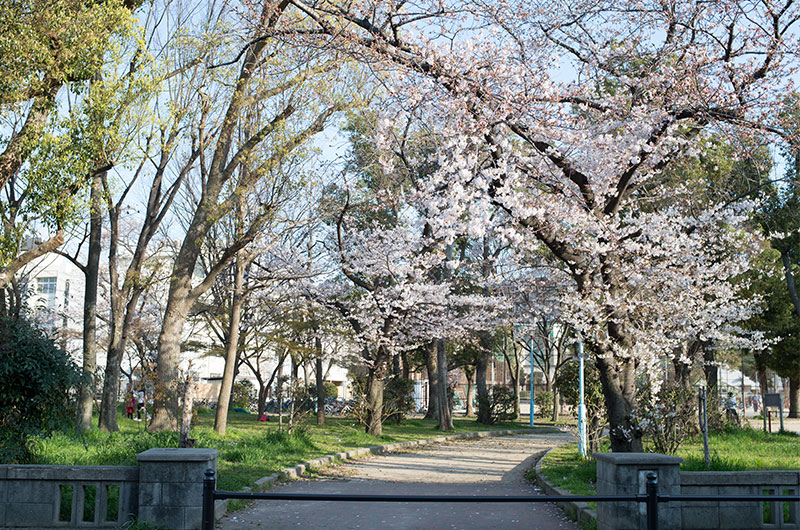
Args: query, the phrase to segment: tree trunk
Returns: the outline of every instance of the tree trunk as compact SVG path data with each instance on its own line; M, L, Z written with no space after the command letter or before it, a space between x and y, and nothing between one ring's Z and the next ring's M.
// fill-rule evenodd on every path
M435 341L431 341L426 346L425 352L426 356L426 367L429 385L428 400L428 407L425 415L425 419L439 419L439 387L438 366L438 355Z
M111 307L112 311L111 318L110 341L108 347L103 390L100 411L100 429L109 432L114 432L119 430L116 418L116 408L119 392L121 366L122 358L128 342L128 330L135 314L142 292L140 288L134 289L127 304L123 303L123 293L112 285L111 290Z
M402 368L402 377L405 379L410 379L410 367L409 363L408 354L405 350L401 354Z
M484 424L491 424L492 421L490 407L490 399L489 390L487 386L487 373L488 365L491 353L491 336L486 332L480 333L480 344L483 350L478 355L476 363L476 384L478 407L477 422Z
M513 367L509 366L509 368L512 372L512 380L514 400L514 413L513 420L519 420L521 413L520 379L520 364L517 360Z
M798 414L800 406L800 374L796 374L789 378L789 411L788 418L799 418Z
M177 381L180 356L181 337L186 318L193 302L189 297L189 284L191 276L178 275L173 277L171 284L170 293L158 342L158 356L156 366L156 376L153 415L149 430L154 432L177 429L177 395L175 385Z
M612 452L643 452L642 433L633 423L631 414L635 404L635 384L634 380L635 372L634 361L630 359L617 359L610 355L596 355L596 365L599 372L609 423L609 433Z
M278 420L278 429L280 433L283 429L282 411L283 391L283 379L282 375L285 355L280 358L276 369L277 373L276 393Z
M227 418L235 374L238 350L242 309L244 301L244 282L245 264L243 260L243 252L239 251L235 264L234 285L228 334L227 333L226 355L223 376L220 387L215 416L214 430L220 435L226 435Z
M102 250L101 238L102 234L102 176L100 172L92 176L90 199L90 231L87 262L85 270L85 282L83 324L83 372L89 383L81 386L78 397L78 412L76 428L80 431L86 432L90 430L92 417L93 399L96 388L95 372L97 368L97 344L96 339L97 299L100 255ZM116 417L116 401L113 413Z
M317 425L324 425L325 421L325 400L324 371L322 352L322 343L320 337L315 337L315 348L317 356L315 361L316 383L316 392L317 408L316 421Z
M471 417L475 415L474 407L473 403L474 397L474 388L473 380L475 373L474 367L465 367L464 370L466 377L467 382L466 395L466 416Z
M560 407L560 397L557 386L553 385L552 396L553 394L553 409L551 419L554 423L558 421L559 417Z
M452 409L449 397L449 387L447 379L448 375L448 366L446 354L446 346L444 337L436 341L439 386L439 430L449 431L454 429L452 417Z
M183 406L179 442L179 448L188 448L193 447L194 441L190 439L190 432L193 413L193 406L195 385L194 378L191 371L191 364L190 362L187 372L185 384L185 390L183 398Z
M266 411L266 404L268 387L264 385L263 378L257 375L256 377L259 386L258 390L257 405L257 414L260 418Z
M711 344L705 344L703 347L704 371L706 380L707 396L709 399L717 397L718 389L718 366L715 359L715 353Z
M371 435L378 436L382 435L383 394L384 390L384 383L386 367L380 365L369 371L367 382L367 405L366 432Z

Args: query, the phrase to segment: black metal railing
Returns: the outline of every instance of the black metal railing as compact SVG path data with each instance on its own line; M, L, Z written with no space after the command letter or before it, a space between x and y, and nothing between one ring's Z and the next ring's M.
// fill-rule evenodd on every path
M382 495L306 494L257 492L232 492L216 490L215 472L209 468L205 473L203 492L202 525L200 530L214 530L214 505L216 500L228 499L259 500L359 502L395 502L494 503L591 502L638 502L646 504L646 530L658 530L658 504L666 502L724 501L729 502L768 502L772 501L791 502L800 502L800 495L659 495L657 474L653 472L647 474L646 493L634 495L578 495L492 496Z

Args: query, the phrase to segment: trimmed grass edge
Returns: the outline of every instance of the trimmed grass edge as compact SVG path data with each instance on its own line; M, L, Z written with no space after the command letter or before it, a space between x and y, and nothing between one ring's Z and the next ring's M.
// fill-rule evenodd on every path
M583 527L584 525L596 527L597 515L596 510L590 508L586 502L563 501L556 503L565 513L570 519L577 522L579 526ZM539 486L546 494L551 495L567 496L572 494L568 491L550 484L542 471L542 464L547 455L556 448L552 448L545 453L537 462L534 469L535 475Z
M377 455L402 449L436 443L467 439L524 434L533 432L527 429L515 429L513 430L487 431L477 431L427 439L407 441L359 448L344 452L324 456L310 460L258 479L255 483L259 490L266 490L279 481L286 481L298 478L311 468L316 469L327 466L333 463L345 461L370 454ZM227 513L228 505L228 499L215 501L215 507L214 514L215 520L219 520ZM253 488L244 488L243 491L251 491Z

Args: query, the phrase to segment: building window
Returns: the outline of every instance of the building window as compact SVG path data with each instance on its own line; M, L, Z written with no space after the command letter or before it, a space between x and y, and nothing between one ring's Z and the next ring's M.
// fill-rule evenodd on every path
M43 278L37 278L37 290L38 294L53 296L56 294L57 281L56 277L47 277Z

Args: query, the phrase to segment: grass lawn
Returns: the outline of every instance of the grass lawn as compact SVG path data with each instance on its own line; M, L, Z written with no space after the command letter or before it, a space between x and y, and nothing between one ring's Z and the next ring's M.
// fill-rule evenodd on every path
M437 421L410 418L400 425L385 424L382 436L377 437L365 434L363 427L350 418L327 418L324 426L317 426L312 417L291 435L277 431L277 422L258 422L256 415L233 412L229 414L227 434L222 438L213 431L214 411L201 411L190 435L197 440L197 447L219 449L218 472L218 489L237 491L246 486L252 486L255 480L310 459L355 448L411 440L429 438L450 434L436 430ZM80 437L74 433L59 433L38 441L34 463L72 465L136 465L136 454L152 447L177 447L177 433L147 433L144 422L135 422L119 414L120 433L105 433L95 429ZM455 433L478 431L527 428L525 421L492 425L477 424L473 419L454 419Z
M745 428L710 434L709 443L711 458L711 467L707 470L720 471L771 470L800 470L800 435L793 433L782 433L770 434L750 428ZM546 456L542 464L542 472L551 484L564 489L574 494L591 495L595 494L596 474L596 464L594 459L584 460L579 456L576 443L570 443L553 450ZM685 441L676 455L685 458L680 470L687 471L705 471L702 436ZM604 442L601 451L608 451L608 443Z

